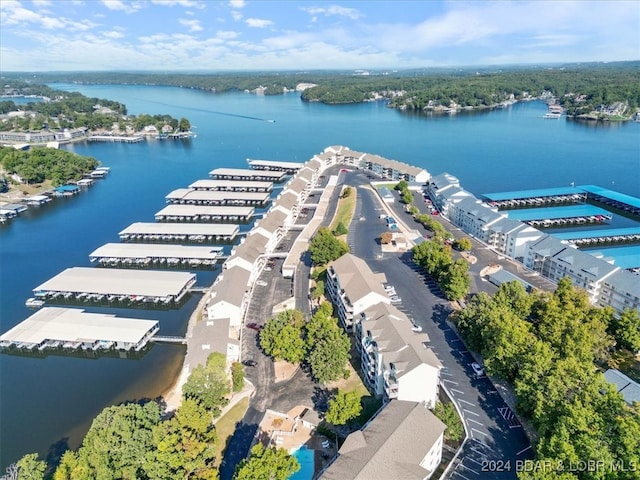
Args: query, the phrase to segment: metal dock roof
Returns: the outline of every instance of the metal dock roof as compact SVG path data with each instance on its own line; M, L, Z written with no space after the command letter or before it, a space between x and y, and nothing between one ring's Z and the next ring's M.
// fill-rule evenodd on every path
M236 236L239 232L239 226L232 224L200 223L168 223L164 222L158 223L151 223L138 222L130 225L119 233L120 236L129 235L187 235L222 236Z
M576 188L578 188L583 191L612 200L617 203L628 205L636 209L640 209L640 198L635 197L594 185L582 185Z
M39 344L47 340L70 342L94 342L99 340L137 344L153 329L158 325L158 321L132 318L119 318L109 314L88 313L81 309L53 307L44 307L5 333L0 336L0 341L16 343Z
M286 172L277 171L261 170L230 168L218 168L209 172L210 176L215 179L230 179L261 180L265 180L265 179L277 182L281 182L286 176Z
M258 169L266 169L281 170L291 172L301 169L305 164L300 162L280 161L265 160L253 159L247 158L247 162L251 168Z
M554 237L564 240L570 240L596 238L612 237L621 236L619 237L640 235L640 227L629 227L627 228L599 229L581 230L565 232L553 233Z
M186 272L175 272L148 270L122 269L111 269L84 267L73 267L65 270L32 290L36 292L44 292L49 291L112 295L128 295L157 297L178 296L195 281L195 274Z
M163 216L183 216L188 217L207 216L216 217L216 216L229 218L242 217L251 218L255 211L254 207L248 206L208 206L186 205L168 205L164 208L155 214L156 218Z
M168 202L183 203L199 203L222 204L245 203L258 203L262 204L267 202L270 196L269 192L224 191L210 190L204 190L186 189L177 189L171 192L165 197Z
M625 269L634 269L640 267L640 245L628 245L626 246L617 246L604 248L600 247L591 249L581 249L581 250L594 256L600 257L601 256L611 258L613 259L615 265Z
M600 215L605 216L610 216L609 212L601 208L590 205L578 205L554 207L542 208L531 208L516 210L506 210L508 217L512 219L523 221L570 218L587 217Z
M263 181L250 181L228 180L200 179L189 185L190 188L198 190L210 190L233 191L263 191L267 192L272 190L273 186L273 182Z
M575 187L554 187L556 188L537 189L491 193L483 194L481 195L491 201L498 201L522 199L547 197L571 195L584 193L582 189Z
M191 246L159 244L125 243L108 243L95 250L89 255L91 259L106 258L167 258L218 260L224 247L202 246Z

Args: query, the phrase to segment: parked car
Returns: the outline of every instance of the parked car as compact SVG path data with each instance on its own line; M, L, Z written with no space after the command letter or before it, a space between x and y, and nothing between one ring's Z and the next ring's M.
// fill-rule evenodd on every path
M272 271L272 267L268 266L267 265L264 269L265 272L269 272Z
M391 303L400 303L402 301L400 297L396 296L392 296L391 299Z
M422 332L422 327L414 324L412 327L412 331L417 332L417 333Z
M260 280L256 282L256 285L261 286L263 287L268 285L268 283L264 281Z
M242 364L249 367L253 367L257 366L257 362L255 360L249 359L245 359L247 360L242 361Z
M484 370L482 366L476 362L473 362L471 365L472 370L473 370L476 377L478 378L484 376L485 374Z
M256 331L260 331L262 327L256 323L250 323L246 324L247 329L248 328Z

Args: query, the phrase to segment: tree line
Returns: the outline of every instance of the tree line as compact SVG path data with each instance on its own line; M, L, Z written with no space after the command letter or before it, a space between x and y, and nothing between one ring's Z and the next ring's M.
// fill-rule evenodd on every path
M636 310L626 310L619 320L612 309L591 306L585 291L572 287L570 279L563 278L553 293L539 292L527 293L519 282L504 283L493 297L485 293L476 294L463 310L456 314L454 322L470 348L483 354L486 371L511 383L517 397L518 413L531 421L539 437L535 447L537 463L546 467L519 474L522 479L637 479L640 468L640 403L629 407L601 373L601 368L606 368L612 352L619 348L640 348L640 318ZM602 467L568 471L569 466L589 461ZM628 334L621 331L620 325L635 332L635 339L630 344Z

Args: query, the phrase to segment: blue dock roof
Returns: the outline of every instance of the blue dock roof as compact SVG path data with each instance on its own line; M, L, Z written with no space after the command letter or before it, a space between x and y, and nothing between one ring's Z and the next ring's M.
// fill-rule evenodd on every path
M601 256L613 258L615 265L625 269L636 268L640 267L640 245L629 245L627 246L613 247L589 249L584 249L583 251L595 256Z
M564 240L569 240L593 238L621 236L640 235L640 227L630 227L626 228L602 229L581 230L566 232L553 233L554 237Z
M491 201L497 201L512 200L533 198L558 196L565 195L583 194L585 193L582 189L574 187L555 187L553 188L537 189L491 193L483 194L484 197Z
M594 185L583 185L576 188L583 191L611 199L611 200L622 203L632 206L636 208L640 208L640 198L634 197L630 195L625 194Z
M55 189L56 191L61 193L68 192L75 192L79 190L79 187L76 185L64 185L60 186Z
M542 208L531 208L516 210L511 210L505 211L509 218L522 221L571 218L582 217L587 217L599 215L610 215L610 213L601 208L590 205L582 204L578 205Z

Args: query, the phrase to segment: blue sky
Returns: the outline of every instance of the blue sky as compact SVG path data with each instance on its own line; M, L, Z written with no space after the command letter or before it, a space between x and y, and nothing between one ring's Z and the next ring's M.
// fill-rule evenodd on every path
M421 0L375 1L169 0L0 0L0 71L154 70L159 71L297 70L328 69L373 69L600 61L640 60L640 4L639 0L605 1L590 0L554 1L453 1Z

